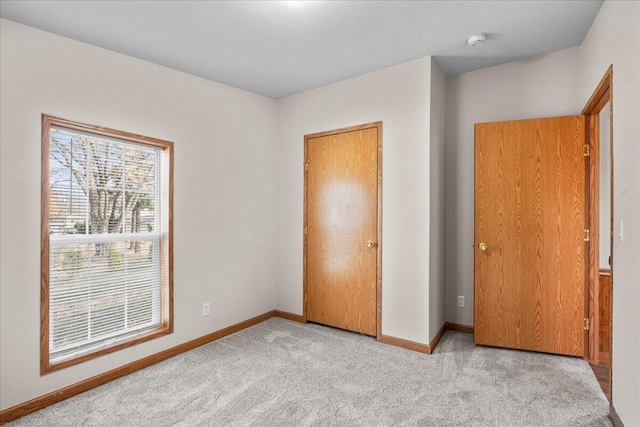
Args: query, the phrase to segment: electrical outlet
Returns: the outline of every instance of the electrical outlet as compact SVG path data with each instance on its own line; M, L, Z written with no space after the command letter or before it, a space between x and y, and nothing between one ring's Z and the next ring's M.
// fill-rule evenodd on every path
M202 307L202 316L209 316L210 314L210 303L208 302L206 303L204 303Z
M465 301L465 296L463 296L459 295L457 298L457 306L463 308L464 308L466 304Z

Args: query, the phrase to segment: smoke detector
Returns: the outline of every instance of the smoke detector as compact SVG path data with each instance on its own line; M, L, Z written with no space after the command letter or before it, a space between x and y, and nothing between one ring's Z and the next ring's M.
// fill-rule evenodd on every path
M473 35L468 38L468 45L472 47L483 45L486 40L486 34L484 33L479 33L474 35Z

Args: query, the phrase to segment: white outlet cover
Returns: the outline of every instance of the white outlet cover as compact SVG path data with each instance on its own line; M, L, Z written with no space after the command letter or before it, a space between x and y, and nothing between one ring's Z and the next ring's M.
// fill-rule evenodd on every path
M458 298L457 303L458 307L464 308L466 305L465 298L466 300L465 296L458 296Z
M209 316L210 314L210 303L204 303L202 307L202 316Z

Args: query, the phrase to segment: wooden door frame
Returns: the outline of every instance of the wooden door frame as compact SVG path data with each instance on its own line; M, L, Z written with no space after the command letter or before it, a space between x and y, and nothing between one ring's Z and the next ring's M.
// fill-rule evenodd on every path
M377 128L377 231L376 262L376 338L379 339L381 335L382 295L382 121L359 125L310 134L304 136L304 168L303 225L303 322L307 323L307 248L308 250L307 228L308 214L307 209L308 187L308 148L309 140L317 138L361 130Z
M599 364L599 255L599 241L600 223L599 219L600 189L600 131L599 114L608 102L609 103L610 113L610 127L609 131L610 157L611 219L609 226L610 230L611 276L611 288L613 294L613 212L614 208L613 195L614 178L613 173L614 155L613 144L613 66L610 65L583 109L581 113L587 116L586 132L591 154L587 159L588 183L589 189L588 198L588 212L590 236L587 288L588 296L586 315L589 319L588 341L585 358L591 363ZM610 335L612 341L612 321L611 319ZM611 388L611 374L608 384ZM613 319L613 311L610 315ZM613 350L611 345L611 355Z

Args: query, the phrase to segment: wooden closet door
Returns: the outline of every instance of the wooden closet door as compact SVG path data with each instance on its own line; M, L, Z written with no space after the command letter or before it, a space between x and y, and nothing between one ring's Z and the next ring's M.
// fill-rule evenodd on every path
M307 186L306 287L307 297L306 306L307 320L370 335L376 335L378 210L378 127L361 129L307 139Z

